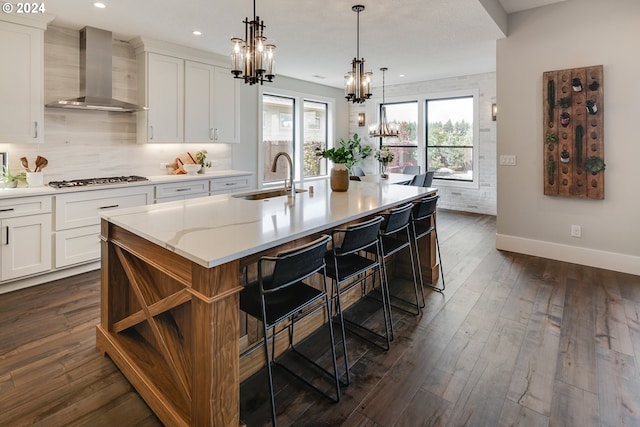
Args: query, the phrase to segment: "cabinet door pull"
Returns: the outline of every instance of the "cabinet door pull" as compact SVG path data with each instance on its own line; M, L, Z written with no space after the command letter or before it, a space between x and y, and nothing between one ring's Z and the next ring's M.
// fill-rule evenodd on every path
M37 139L38 137L38 123L36 120L34 123L34 129L35 133L34 138Z
M115 208L119 207L119 204L114 204L116 205L111 205L99 207L100 210L104 209Z
M190 188L179 188L174 190L177 192L188 191L192 189Z
M212 128L210 128L209 133L209 138L210 140L214 140L214 129Z
M0 209L0 212L9 212L14 211L14 208L8 208L4 209Z
M237 184L233 182L229 182L224 185L229 186L233 186Z
M150 135L149 139L152 140L154 139L154 127L152 126L150 126Z
M214 140L218 140L219 138L219 132L218 128L214 128Z
M9 243L9 226L6 226L2 228L3 234L2 232L3 236L1 237L4 237L2 245L8 245Z

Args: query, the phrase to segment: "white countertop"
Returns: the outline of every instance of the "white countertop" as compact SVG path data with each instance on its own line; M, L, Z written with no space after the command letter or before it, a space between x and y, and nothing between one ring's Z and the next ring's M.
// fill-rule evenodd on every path
M170 250L192 261L209 268L265 250L304 236L340 225L436 191L437 189L399 185L384 185L352 181L347 192L332 192L329 187L328 180L313 181L314 192L299 193L291 200L285 196L256 201L223 195L115 210L104 213L102 217L117 225L162 247Z
M101 190L112 188L117 188L138 186L151 185L174 182L185 182L193 180L204 180L216 178L253 175L252 172L236 170L220 170L218 171L212 171L202 174L195 174L191 175L187 174L173 175L166 174L155 176L148 176L148 181L141 181L126 183L121 183L104 185L84 186L56 189L47 185L40 187L35 187L31 188L27 187L9 188L0 189L0 199L6 198L62 194L71 192ZM93 176L88 178L98 178Z

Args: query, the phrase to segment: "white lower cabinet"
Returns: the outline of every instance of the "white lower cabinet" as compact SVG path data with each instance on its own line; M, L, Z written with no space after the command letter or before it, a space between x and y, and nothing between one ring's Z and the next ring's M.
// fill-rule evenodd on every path
M56 196L55 211L55 268L61 268L80 263L98 260L100 256L100 213L111 209L132 207L150 204L152 199L152 186L139 186L130 188L105 189L71 193Z
M214 178L210 180L210 191L211 195L218 194L230 193L242 190L249 189L251 186L251 175L241 175L243 176L222 177L218 178Z
M235 192L251 188L254 175L250 174L211 177L204 175L191 180L181 180L159 184L149 184L129 187L103 188L67 192L63 190L51 195L0 198L0 294L9 290L44 282L49 273L60 274L56 278L65 277L59 273L64 270L74 272L100 260L101 251L100 238L100 213L112 209L133 207L162 202Z
M88 226L67 230L57 231L55 238L55 267L59 268L99 259L101 254L100 237L100 224L93 226Z
M52 266L52 256L51 233L52 229L51 206L51 197L29 197L25 198L0 200L0 281L7 281L48 271Z
M209 195L209 180L193 180L195 181L180 182L176 182L164 184L159 184L155 186L155 203L178 200L183 200L191 198L201 197Z

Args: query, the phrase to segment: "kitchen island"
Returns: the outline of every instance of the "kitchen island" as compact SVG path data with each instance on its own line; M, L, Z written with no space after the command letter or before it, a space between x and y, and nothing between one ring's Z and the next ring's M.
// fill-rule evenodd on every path
M307 188L293 197L287 196L250 200L240 194L216 196L112 211L103 215L101 230L102 247L101 268L101 322L97 327L97 347L112 359L165 425L230 426L239 425L240 341L240 320L238 294L241 289L241 270L262 255L306 242L341 225L366 218L398 205L435 193L436 189L418 187L352 182L348 192L331 192L327 181L313 181L313 192ZM427 242L421 254L424 278L429 283L438 279L432 242Z

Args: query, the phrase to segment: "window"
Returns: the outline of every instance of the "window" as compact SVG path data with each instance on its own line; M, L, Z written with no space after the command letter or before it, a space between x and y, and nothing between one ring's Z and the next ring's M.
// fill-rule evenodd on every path
M407 102L387 103L380 105L381 111L385 108L388 124L397 126L399 133L398 137L380 138L380 146L388 146L394 155L394 159L389 165L388 171L392 173L401 173L405 166L414 165L419 165L419 157L417 127L418 117L418 101Z
M323 176L327 174L327 160L318 158L315 153L317 148L322 148L327 146L327 113L328 107L327 103L311 101L304 101L304 125L303 134L304 142L303 153L304 177L312 177Z
M272 161L278 152L286 152L294 159L294 131L295 99L285 97L269 95L264 94L263 97L263 133L262 137L263 167L263 178L264 182L280 181L288 178L288 169L285 167L279 167L276 172L271 172L271 165Z
M474 115L474 96L467 96L453 98L426 100L426 106L427 138L426 149L428 170L435 170L434 178L453 181L464 181L469 182L474 181L474 125L473 121Z
M289 178L289 171L284 160L279 160L277 172L271 172L272 162L278 152L286 152L291 157L294 167L294 178L298 181L303 179L323 176L327 174L327 160L317 157L315 153L317 147L327 147L330 140L331 130L331 100L314 99L298 94L286 91L276 93L262 93L262 144L261 148L262 166L262 181L266 184L274 184Z

